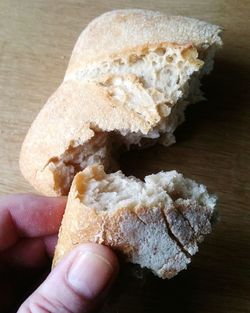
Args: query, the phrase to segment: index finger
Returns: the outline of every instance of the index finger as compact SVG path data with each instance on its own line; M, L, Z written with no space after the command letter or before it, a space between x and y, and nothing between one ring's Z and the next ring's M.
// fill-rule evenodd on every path
M31 238L45 236L55 234L59 229L66 203L66 197L46 197L34 195L21 194L19 195L9 195L0 197L0 252L10 247L16 243L20 237Z

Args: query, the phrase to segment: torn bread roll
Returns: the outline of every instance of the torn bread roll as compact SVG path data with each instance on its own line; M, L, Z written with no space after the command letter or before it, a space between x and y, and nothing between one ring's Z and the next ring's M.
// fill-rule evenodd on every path
M93 242L109 246L127 261L149 269L156 275L162 278L170 278L186 268L192 257L198 250L198 243L202 242L205 235L211 232L211 224L215 214L216 197L209 195L205 187L185 178L175 171L163 172L145 177L145 182L133 177L125 177L120 171L110 174L106 174L101 165L92 165L76 175L73 181L69 195L66 209L59 234L59 238L53 262L53 267L73 248L80 243Z
M158 12L139 10L118 10L106 13L93 20L81 34L74 48L64 80L39 113L27 134L22 147L20 157L20 168L25 178L39 191L47 195L67 195L74 176L88 165L99 163L109 168L113 151L121 146L128 148L132 145L141 146L158 142L169 145L175 141L173 133L176 128L184 119L184 110L188 103L202 99L200 88L200 78L212 70L214 53L222 44L220 36L221 29L217 26L187 17L164 15Z

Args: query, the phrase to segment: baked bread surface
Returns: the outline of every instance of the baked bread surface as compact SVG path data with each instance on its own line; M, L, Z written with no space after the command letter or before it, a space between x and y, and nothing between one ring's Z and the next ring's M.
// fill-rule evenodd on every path
M53 267L72 249L80 243L93 242L109 246L121 256L123 260L139 265L143 268L148 268L156 275L162 278L171 278L187 267L191 260L191 256L198 252L198 244L203 240L205 235L211 232L211 224L215 214L216 197L209 195L205 187L185 178L175 171L163 172L145 177L145 183L133 177L125 177L120 171L112 174L106 174L102 165L92 165L76 175L69 194L68 201L59 234L59 238L53 262Z

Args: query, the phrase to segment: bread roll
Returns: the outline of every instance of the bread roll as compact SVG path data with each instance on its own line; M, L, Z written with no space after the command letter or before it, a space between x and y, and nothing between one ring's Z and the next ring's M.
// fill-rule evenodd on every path
M141 146L154 143L158 141L166 145L172 144L175 140L173 133L176 128L184 119L184 110L188 103L203 99L200 90L200 78L211 71L215 52L222 44L220 36L221 29L217 26L187 17L164 15L158 12L139 10L119 10L106 13L92 21L81 34L74 48L64 80L39 113L28 132L22 147L20 157L20 168L25 178L39 191L47 195L67 195L74 176L88 165L96 163L103 164L107 170L110 166L112 154L120 147Z
M109 246L121 256L124 261L138 264L143 268L148 268L156 275L162 278L171 278L186 267L191 260L191 256L198 252L198 243L203 241L204 236L211 232L211 224L215 216L216 197L209 195L205 187L185 178L175 171L163 172L145 177L145 183L133 177L125 177L120 171L112 174L106 174L101 165L92 165L76 175L73 181L69 195L66 209L61 226L53 263L53 267L74 247L80 243L93 242Z

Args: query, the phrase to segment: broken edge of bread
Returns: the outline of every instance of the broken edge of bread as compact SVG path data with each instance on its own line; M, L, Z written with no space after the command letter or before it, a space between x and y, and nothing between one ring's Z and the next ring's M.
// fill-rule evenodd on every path
M66 209L59 234L59 240L57 245L53 262L53 267L73 248L80 243L91 242L102 244L110 247L120 255L125 261L140 265L143 268L147 268L160 278L171 278L187 267L191 260L191 256L198 252L198 243L202 242L205 235L211 233L211 227L215 214L216 197L208 194L206 187L184 177L175 171L165 172L146 176L144 182L134 177L126 177L120 171L107 175L101 165L92 165L76 175L72 184Z

